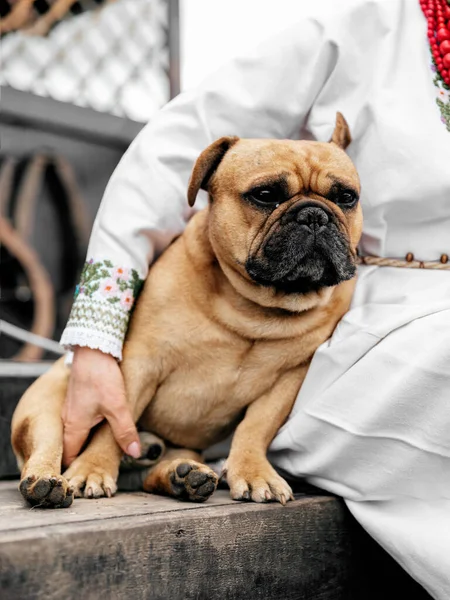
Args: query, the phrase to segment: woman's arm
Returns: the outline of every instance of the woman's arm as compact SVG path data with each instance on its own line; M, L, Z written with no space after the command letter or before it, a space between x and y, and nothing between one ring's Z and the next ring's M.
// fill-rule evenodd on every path
M94 226L89 247L88 258L70 318L62 337L64 346L86 346L99 349L120 359L123 340L127 329L130 310L152 260L167 247L173 237L181 232L192 213L186 202L187 184L194 161L202 150L214 140L224 135L237 135L241 137L298 138L309 111L321 89L332 72L336 61L337 47L327 39L325 26L312 18L300 23L255 49L249 56L235 60L212 75L195 91L182 94L160 111L136 138L116 169L107 187ZM205 206L207 200L205 195L198 200L195 210Z

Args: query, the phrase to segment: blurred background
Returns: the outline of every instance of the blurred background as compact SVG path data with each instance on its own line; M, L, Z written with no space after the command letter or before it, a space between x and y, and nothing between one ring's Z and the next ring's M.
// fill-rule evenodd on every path
M0 0L1 62L0 236L2 241L1 258L1 328L0 359L31 362L54 357L59 348L48 343L45 349L29 344L17 327L52 340L58 340L69 314L73 293L85 256L91 227L109 177L126 149L143 125L153 118L158 109L181 91L195 87L202 79L225 62L286 27L305 13L331 11L339 4L338 0L316 0L312 10L310 0L19 0Z

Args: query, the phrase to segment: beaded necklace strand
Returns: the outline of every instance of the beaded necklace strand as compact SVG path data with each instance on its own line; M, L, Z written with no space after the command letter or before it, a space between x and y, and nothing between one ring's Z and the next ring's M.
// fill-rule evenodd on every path
M448 87L450 84L450 0L420 0L420 4L428 23L428 37L430 44L431 50L436 67L442 79Z

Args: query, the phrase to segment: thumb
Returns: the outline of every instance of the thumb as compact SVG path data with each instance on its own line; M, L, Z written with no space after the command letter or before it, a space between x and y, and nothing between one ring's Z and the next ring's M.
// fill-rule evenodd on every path
M141 453L140 439L130 411L126 403L124 402L111 408L105 415L113 433L115 440L124 452L136 459L140 457Z
M77 424L77 428L69 422L64 425L63 442L63 457L62 461L64 466L68 467L78 455L80 451L87 439L90 432L90 427Z

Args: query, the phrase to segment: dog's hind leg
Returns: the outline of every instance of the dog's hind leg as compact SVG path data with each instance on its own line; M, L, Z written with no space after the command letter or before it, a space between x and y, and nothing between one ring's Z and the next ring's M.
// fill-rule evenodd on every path
M61 412L66 393L70 369L64 365L63 357L46 373L33 383L21 399L15 411L12 422L12 445L21 469L20 490L23 496L31 505L57 508L70 506L73 500L73 492L65 478L61 477L61 466L63 442L63 426L61 418Z
M152 469L144 482L144 490L151 493L168 495L183 500L198 502L203 502L209 498L217 487L218 479L216 473L202 462L201 454L192 450L171 448L166 451L164 459Z

